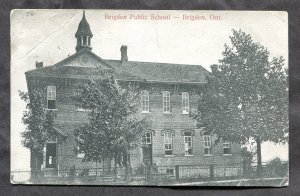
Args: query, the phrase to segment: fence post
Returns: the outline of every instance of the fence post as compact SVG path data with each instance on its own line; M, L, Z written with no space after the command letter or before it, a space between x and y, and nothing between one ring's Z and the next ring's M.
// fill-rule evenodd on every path
M150 176L151 178L150 174L151 176L151 165L149 161L146 165L146 173L145 171L146 175L146 181L150 181Z
M175 165L175 171L176 179L178 182L179 178L179 165Z
M143 163L141 163L140 173L141 175L145 175L145 164Z
M242 170L242 176L244 177L248 176L247 172L248 173L247 171L246 162L244 159L242 163L243 164L242 167L243 172Z
M210 180L213 180L214 178L214 165L210 165Z
M126 172L125 179L126 181L130 180L130 164L128 161L126 164Z

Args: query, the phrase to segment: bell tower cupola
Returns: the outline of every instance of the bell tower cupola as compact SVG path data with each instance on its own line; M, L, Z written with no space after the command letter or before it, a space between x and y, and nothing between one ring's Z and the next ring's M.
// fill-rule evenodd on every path
M76 50L77 52L83 49L87 49L91 50L92 49L91 44L91 39L93 36L92 31L91 33L90 27L86 19L85 15L85 11L83 11L83 16L79 24L77 31L75 35L77 41Z

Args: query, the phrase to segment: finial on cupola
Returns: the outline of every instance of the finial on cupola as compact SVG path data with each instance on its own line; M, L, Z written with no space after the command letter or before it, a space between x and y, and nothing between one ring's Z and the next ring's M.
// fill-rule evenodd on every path
M90 27L86 19L85 15L85 11L83 11L83 16L80 22L76 33L75 36L77 40L76 50L77 52L81 50L82 49L87 49L91 50L92 49L91 44L91 39L93 36L92 31L91 33Z

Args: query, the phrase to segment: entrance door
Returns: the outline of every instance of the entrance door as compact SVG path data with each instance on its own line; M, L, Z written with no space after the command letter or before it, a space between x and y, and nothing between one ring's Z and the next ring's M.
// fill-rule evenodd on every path
M55 168L56 166L56 143L47 143L46 146L46 168Z
M152 164L152 144L150 144L146 146L143 146L143 162L145 165L149 163Z
M143 137L143 145L142 149L143 155L143 162L145 165L149 163L152 164L152 134L148 132L149 133L145 133L145 135Z

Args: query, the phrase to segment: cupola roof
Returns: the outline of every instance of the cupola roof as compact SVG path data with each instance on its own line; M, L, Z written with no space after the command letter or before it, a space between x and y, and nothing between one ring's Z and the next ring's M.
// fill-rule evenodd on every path
M75 36L76 37L83 35L86 35L92 37L93 35L90 29L90 27L88 21L86 19L85 15L85 11L83 11L83 16L81 21L80 22L76 33Z

